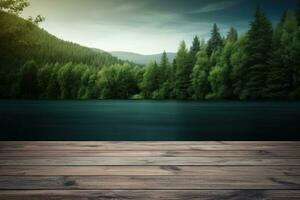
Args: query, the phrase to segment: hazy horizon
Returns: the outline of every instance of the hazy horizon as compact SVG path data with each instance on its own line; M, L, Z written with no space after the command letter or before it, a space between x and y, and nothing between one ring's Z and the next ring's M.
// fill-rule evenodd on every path
M27 16L40 14L46 17L46 21L39 25L53 35L65 40L75 42L87 47L96 48L109 52L118 51L132 52L144 55L154 54L158 54L164 51L171 52L176 52L180 41L185 40L189 46L195 34L206 40L209 36L213 23L217 23L223 35L233 26L242 34L249 28L249 23L253 17L256 1L242 0L202 0L204 1L192 0L187 1L181 0L113 0L109 1L103 0L89 0L85 1L77 0L31 0L31 6L26 8L22 16L26 18ZM279 20L284 10L293 9L296 4L296 0L288 0L284 1L276 0L262 0L262 7L267 16L273 21Z

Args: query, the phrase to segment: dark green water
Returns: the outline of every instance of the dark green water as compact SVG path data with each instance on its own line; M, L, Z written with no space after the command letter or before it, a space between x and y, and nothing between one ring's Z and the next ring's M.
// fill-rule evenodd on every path
M0 140L300 140L300 103L286 103L274 102L270 103L266 102L262 103L228 102L182 102L168 101L164 102L154 101L0 101Z

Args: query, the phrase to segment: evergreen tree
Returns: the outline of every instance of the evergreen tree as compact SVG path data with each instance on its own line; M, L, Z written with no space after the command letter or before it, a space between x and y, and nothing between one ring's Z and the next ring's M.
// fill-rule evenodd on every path
M179 49L177 53L176 60L176 71L175 90L175 94L177 99L188 99L189 97L189 90L188 92L190 85L190 61L188 51L186 47L186 45L184 41L182 41L180 45Z
M267 88L266 93L267 98L274 99L287 99L292 86L293 78L293 66L295 66L294 59L292 55L293 49L291 49L294 44L294 38L297 31L297 22L295 17L293 13L287 13L285 12L280 23L279 23L274 32L273 38L272 49L272 54L269 62L270 66L268 75L267 80Z
M281 40L282 46L282 55L281 57L283 62L283 66L286 70L288 74L288 78L289 84L290 87L289 92L293 93L299 85L299 84L297 76L297 70L298 72L300 62L299 61L299 52L298 54L299 46L298 37L299 29L296 17L294 13L290 12L291 13L288 13L284 24L283 25Z
M214 24L211 34L211 37L209 41L208 40L207 53L209 57L216 51L221 48L222 48L223 44L223 40L219 31L219 27L218 29L217 24Z
M245 77L246 71L244 66L245 66L246 57L247 57L245 49L246 48L247 38L246 36L243 36L238 39L238 41L234 44L230 60L230 62L233 68L230 77L232 81L233 93L234 97L238 99L239 99L243 89L245 81Z
M202 100L206 98L206 96L210 91L210 87L209 83L208 78L210 71L211 67L210 66L209 58L205 49L203 49L198 53L197 58L197 62L193 70L192 76L192 84L194 93L193 98L194 99L198 99Z
M67 63L60 68L58 72L58 76L57 78L61 89L61 93L60 98L65 99L72 99L76 97L73 94L73 85L76 80L74 76L73 78L73 70L72 72L73 67L73 63Z
M51 65L51 67L52 71L49 78L49 83L47 87L47 91L48 97L46 98L52 99L56 99L60 98L61 94L61 88L58 81L58 75L59 69L62 67L57 63L53 65Z
M296 11L296 15L299 27L300 25L300 0L297 0L297 6Z
M166 52L163 52L159 66L158 74L159 76L159 89L155 91L154 90L153 97L155 99L165 99L170 98L171 88L172 90L171 83L171 76L172 70L169 62L168 57Z
M195 36L190 50L189 53L190 54L192 69L195 65L197 60L197 54L200 50L201 46L198 36Z
M293 79L294 81L294 85L292 93L290 95L293 100L300 100L300 59L299 61L300 53L300 29L298 29L295 39L294 44L294 50L292 54L292 56L294 59L295 63Z
M267 76L268 68L268 61L270 57L270 52L272 41L272 27L271 23L265 16L261 11L259 4L256 10L255 18L253 22L251 22L251 27L247 35L248 39L247 40L246 49L247 58L245 62L245 70L246 74L244 74L245 78L245 82L243 90L240 96L243 99L253 99L251 100L263 99L265 96L265 92Z
M236 32L233 30L231 30L228 35L225 46L222 51L220 55L218 56L219 60L217 60L216 65L212 70L210 73L209 77L209 81L211 85L212 89L212 93L207 97L210 99L229 99L233 98L233 81L231 75L233 70L233 66L231 62L231 57L233 53L235 42L238 39L234 37L237 36Z
M149 63L146 68L143 76L143 80L141 84L141 88L143 97L147 99L152 99L154 91L158 90L159 88L159 75L158 66L156 62Z
M232 27L231 27L229 32L228 33L226 38L226 42L236 42L238 39L238 33L236 29Z
M177 65L176 58L175 58L172 63L171 66L170 72L171 70L171 72L169 76L170 90L169 98L174 99L176 99L176 88L175 90L176 84L176 71Z
M52 66L48 64L46 64L46 65L39 69L38 72L37 76L38 82L38 86L40 93L40 98L45 99L47 99L49 97L47 89L48 86L50 81L52 69L51 68Z
M159 64L158 74L159 76L159 85L160 85L164 84L167 80L167 75L168 77L167 71L169 67L169 62L168 57L166 52L164 51L162 55L161 60Z
M20 80L19 84L20 92L20 96L23 98L37 99L39 97L38 84L38 80L37 76L38 70L37 64L33 60L25 63L23 67L21 68L20 73Z

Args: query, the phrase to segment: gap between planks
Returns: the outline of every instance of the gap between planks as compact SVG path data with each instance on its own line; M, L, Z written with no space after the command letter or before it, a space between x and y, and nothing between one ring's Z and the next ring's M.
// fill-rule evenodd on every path
M180 200L186 199L191 200L213 200L225 200L234 199L251 200L255 199L270 200L299 200L300 192L297 190L163 190L165 191L157 190L129 190L131 191L123 190L87 190L83 191L73 190L66 190L46 191L48 190L40 191L26 191L0 191L0 197L6 200L45 200L62 199L67 200L108 199L131 200L144 200L157 199Z

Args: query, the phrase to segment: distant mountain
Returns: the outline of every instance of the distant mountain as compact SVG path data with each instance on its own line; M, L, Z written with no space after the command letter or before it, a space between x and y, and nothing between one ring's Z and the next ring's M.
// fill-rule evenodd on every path
M146 63L157 61L155 62L160 62L160 61L162 54L144 55L136 53L119 51L113 51L115 52L110 52L112 55L122 60L125 60L139 64L148 64ZM169 61L172 62L174 59L176 55L175 53L167 53Z

